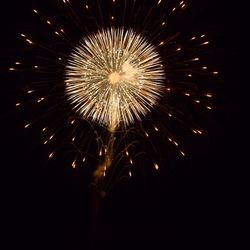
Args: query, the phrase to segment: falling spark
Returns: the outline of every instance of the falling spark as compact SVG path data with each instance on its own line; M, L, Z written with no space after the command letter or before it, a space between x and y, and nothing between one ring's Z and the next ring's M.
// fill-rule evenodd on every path
M27 128L32 124L28 123L30 124L27 124L23 127L26 128Z
M52 140L54 136L54 134L50 136L49 140Z
M29 44L33 44L33 43L30 39L26 39L26 40Z
M209 41L207 41L201 44L202 45L208 45L209 43Z
M197 58L192 59L192 61L199 61L199 60L198 56Z
M154 166L156 170L159 170L159 165L156 163L155 162Z
M53 151L52 153L49 154L49 159L52 159L54 155Z
M213 96L213 95L209 93L208 93L204 95L207 97L210 98L214 97Z
M40 97L37 101L37 103L39 103L43 101L44 100L46 99L43 97L41 99Z
M186 156L186 154L182 151L180 149L180 152L182 156Z

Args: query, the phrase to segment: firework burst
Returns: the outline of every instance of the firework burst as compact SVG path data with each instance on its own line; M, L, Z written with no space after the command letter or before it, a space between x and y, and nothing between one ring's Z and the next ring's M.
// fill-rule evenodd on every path
M125 1L66 1L59 1L55 11L61 10L64 17L49 18L44 10L33 9L38 27L33 35L25 31L20 34L20 38L27 45L28 50L23 59L16 60L8 68L12 73L29 69L34 80L30 86L24 88L26 98L31 98L33 104L39 106L40 113L35 111L36 120L32 115L24 125L26 129L38 126L42 133L43 143L49 152L47 154L50 160L66 152L72 152L67 163L75 170L85 166L90 166L86 174L91 175L102 190L108 190L123 177L131 178L137 170L136 166L146 161L153 171L160 171L165 163L161 160L169 152L177 151L180 157L186 157L189 151L184 139L191 135L200 136L206 133L199 122L203 119L196 119L195 114L210 112L213 108L213 94L211 90L211 79L219 74L218 70L206 61L205 52L211 46L206 34L194 31L190 28L190 32L179 27L181 22L176 22L176 18L182 18L183 14L189 6L189 1ZM19 110L26 106L26 100L17 100L15 105ZM60 150L64 145L71 146L70 150ZM44 39L45 30L48 31Z
M117 29L112 28L83 39L71 54L66 71L66 92L75 110L82 116L106 126L112 131L121 123L127 126L136 119L140 121L141 115L145 116L148 111L155 105L163 89L164 73L159 55L154 47L148 43L145 39L131 30L125 31L123 28Z

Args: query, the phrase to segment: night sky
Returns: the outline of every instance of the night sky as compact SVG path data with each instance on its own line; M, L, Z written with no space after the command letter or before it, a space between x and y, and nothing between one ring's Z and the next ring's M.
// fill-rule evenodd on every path
M241 25L237 8L227 0L217 1L202 0L193 2L200 13L197 18L213 34L217 57L216 62L221 73L221 85L218 89L217 109L210 127L210 133L200 143L196 155L189 161L172 160L168 171L137 181L133 180L118 185L103 203L99 218L96 237L97 249L147 249L167 249L173 246L199 246L201 250L206 246L224 246L234 241L234 236L231 232L234 224L234 199L236 192L237 169L241 164L239 157L238 136L236 132L240 126L235 116L237 112L238 89L243 87L244 82L239 80L240 69L239 56ZM33 2L43 2L41 1L5 1L1 3L1 32L0 63L1 89L0 93L1 149L1 180L3 195L1 205L5 209L2 213L5 236L7 246L1 249L90 249L91 236L89 232L92 220L91 213L91 197L89 188L81 177L71 171L60 168L60 160L51 168L43 157L44 153L36 131L23 129L23 120L15 109L16 98L19 94L18 80L7 72L9 64L15 60L13 48L21 46L18 37L23 19L25 21L24 26L31 26L25 22Z

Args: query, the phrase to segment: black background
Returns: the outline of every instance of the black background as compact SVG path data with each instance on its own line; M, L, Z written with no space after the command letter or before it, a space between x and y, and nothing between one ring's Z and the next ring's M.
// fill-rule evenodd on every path
M204 4L200 18L216 36L216 43L219 53L219 62L221 70L224 94L222 95L214 134L210 135L210 142L206 152L201 152L192 163L192 172L177 171L161 178L153 177L144 185L134 183L124 186L118 187L104 203L99 222L97 238L99 249L164 249L174 246L196 246L203 248L207 245L220 247L236 242L236 235L234 225L237 220L236 204L238 172L241 167L242 154L239 138L240 125L238 100L245 83L240 77L241 73L240 57L241 35L242 24L239 17L238 4L233 4L228 1L213 1L203 0ZM6 246L2 249L14 249L18 248L35 249L89 249L90 201L89 190L83 185L79 184L80 180L71 174L67 177L63 176L56 170L44 171L37 159L38 144L31 134L23 131L22 126L13 109L17 88L16 83L12 85L12 79L5 71L10 61L9 55L14 58L12 47L19 43L15 38L18 32L19 24L35 1L4 1L1 5L1 117L1 180L3 194L1 203L3 222L3 229L6 234Z

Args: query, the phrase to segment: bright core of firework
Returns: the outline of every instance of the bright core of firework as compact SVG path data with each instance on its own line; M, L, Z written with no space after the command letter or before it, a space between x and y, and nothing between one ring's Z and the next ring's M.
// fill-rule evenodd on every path
M145 38L130 29L125 31L122 27L118 29L110 28L86 37L82 39L72 52L69 58L65 73L66 93L75 111L79 113L82 117L95 121L107 127L112 130L121 125L127 126L137 120L141 120L152 108L156 104L162 93L165 76L160 57L154 46L148 42Z

